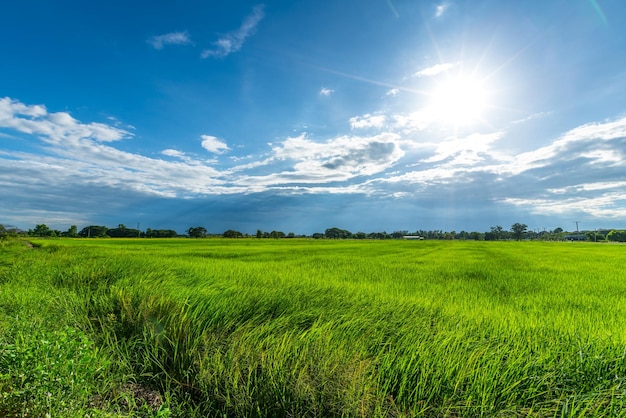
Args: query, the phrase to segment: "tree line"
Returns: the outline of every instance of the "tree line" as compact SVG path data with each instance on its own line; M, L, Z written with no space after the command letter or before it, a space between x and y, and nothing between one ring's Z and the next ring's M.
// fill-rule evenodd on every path
M258 229L255 234L249 234L230 229L222 233L210 234L204 226L189 227L182 235L171 229L154 229L148 228L144 231L120 224L115 228L97 225L86 226L79 231L75 224L65 231L55 230L42 223L27 231L22 231L15 227L0 224L0 239L23 235L35 237L102 238L106 237L117 238L172 238L176 237L205 238L209 237L275 239L294 238L335 239L401 239L460 240L494 241L505 240L541 240L570 241L600 241L626 242L626 230L606 229L577 232L568 232L559 227L553 230L529 230L526 224L520 223L515 223L508 230L499 225L492 227L487 232L480 232L429 230L382 232L354 232L336 227L326 229L324 232L317 232L310 235L297 235L292 232L287 233L274 230L269 232Z

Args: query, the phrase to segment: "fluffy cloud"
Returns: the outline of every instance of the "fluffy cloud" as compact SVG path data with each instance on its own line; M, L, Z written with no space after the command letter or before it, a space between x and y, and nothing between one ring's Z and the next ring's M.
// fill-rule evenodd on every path
M371 175L383 171L391 166L401 158L404 154L400 146L400 138L397 134L387 133L368 137L344 136L321 142L311 141L304 135L288 139L281 144L273 148L275 158L283 160L287 159L296 161L293 167L296 173L313 178L322 178L328 175L334 177L339 173L341 178L346 179L360 175Z
M364 114L366 115L353 117L348 120L352 129L369 128L381 128L384 126L386 119L386 115L378 115Z
M436 145L435 154L423 160L423 162L437 162L444 161L453 162L459 165L474 165L490 157L494 152L492 148L493 143L500 139L503 135L503 132L495 132L488 134L472 134L463 138L450 138L441 142ZM496 160L501 161L509 159L502 154L498 153Z
M446 12L449 7L449 4L445 3L440 3L442 4L438 4L435 9L435 17L440 17Z
M90 139L101 142L112 142L133 136L129 131L101 123L94 123L84 124L73 118L69 113L63 112L49 113L45 107L41 105L28 106L18 101L6 97L0 99L0 127L9 128L27 134L38 135L47 142L54 143L69 141L75 142L84 139Z
M461 197L466 200L508 205L543 214L576 213L607 217L625 216L626 198L623 191L626 168L626 118L600 123L585 124L563 133L546 146L514 155L501 147L507 134L503 131L444 137L437 130L423 129L423 115L367 114L349 119L353 128L375 128L383 131L373 135L347 135L315 139L305 134L276 141L263 153L218 160L219 155L231 149L222 139L208 135L201 135L202 148L217 155L215 161L208 161L174 149L164 149L160 154L168 159L153 158L114 148L117 140L133 137L131 133L111 125L81 122L66 112L50 112L42 105L30 106L9 98L0 99L0 127L4 134L21 133L18 141L6 141L6 146L0 150L0 187L15 201L27 202L33 210L53 209L77 195L89 195L102 207L115 204L108 196L150 196L174 198L265 192L281 194L350 194L357 193L407 199L418 194L423 201L440 199L442 195ZM27 141L44 143L45 153L33 154L10 147L21 147Z
M330 96L333 92L334 94L334 90L324 87L320 90L319 94L326 97Z
M162 49L166 45L181 45L190 44L191 42L189 35L186 31L184 32L174 32L161 35L155 36L150 37L146 42L154 48L158 50Z
M161 150L161 154L167 156L179 158L183 158L185 157L185 153L182 152L177 150L171 149L166 149L162 151Z
M252 13L245 18L242 24L237 30L227 33L214 42L213 41L214 48L204 50L201 54L202 58L215 57L224 57L241 49L245 41L254 31L259 22L263 19L264 15L263 9L264 9L263 5L259 5L253 8Z
M201 135L202 140L201 144L204 149L210 152L219 154L224 152L230 150L230 149L225 142L216 137L208 135Z

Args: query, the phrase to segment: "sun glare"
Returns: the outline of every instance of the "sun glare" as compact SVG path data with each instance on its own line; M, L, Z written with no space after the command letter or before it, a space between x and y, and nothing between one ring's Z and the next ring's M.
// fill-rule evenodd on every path
M447 77L440 83L435 86L431 94L431 98L430 109L435 119L443 123L450 124L457 126L470 125L484 120L484 113L487 106L487 92L482 82L472 77L464 76L456 76L454 77Z

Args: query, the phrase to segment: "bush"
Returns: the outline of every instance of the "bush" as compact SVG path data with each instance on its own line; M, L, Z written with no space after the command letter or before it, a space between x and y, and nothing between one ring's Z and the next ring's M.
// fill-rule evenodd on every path
M608 233L607 238L608 241L619 242L626 242L626 230L613 230Z

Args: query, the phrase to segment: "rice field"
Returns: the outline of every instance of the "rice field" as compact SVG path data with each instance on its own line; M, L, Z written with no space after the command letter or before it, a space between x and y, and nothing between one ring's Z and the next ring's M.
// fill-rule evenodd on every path
M626 246L593 243L267 239L64 239L35 241L33 249L19 241L0 241L0 416L310 417L515 417L626 416Z

